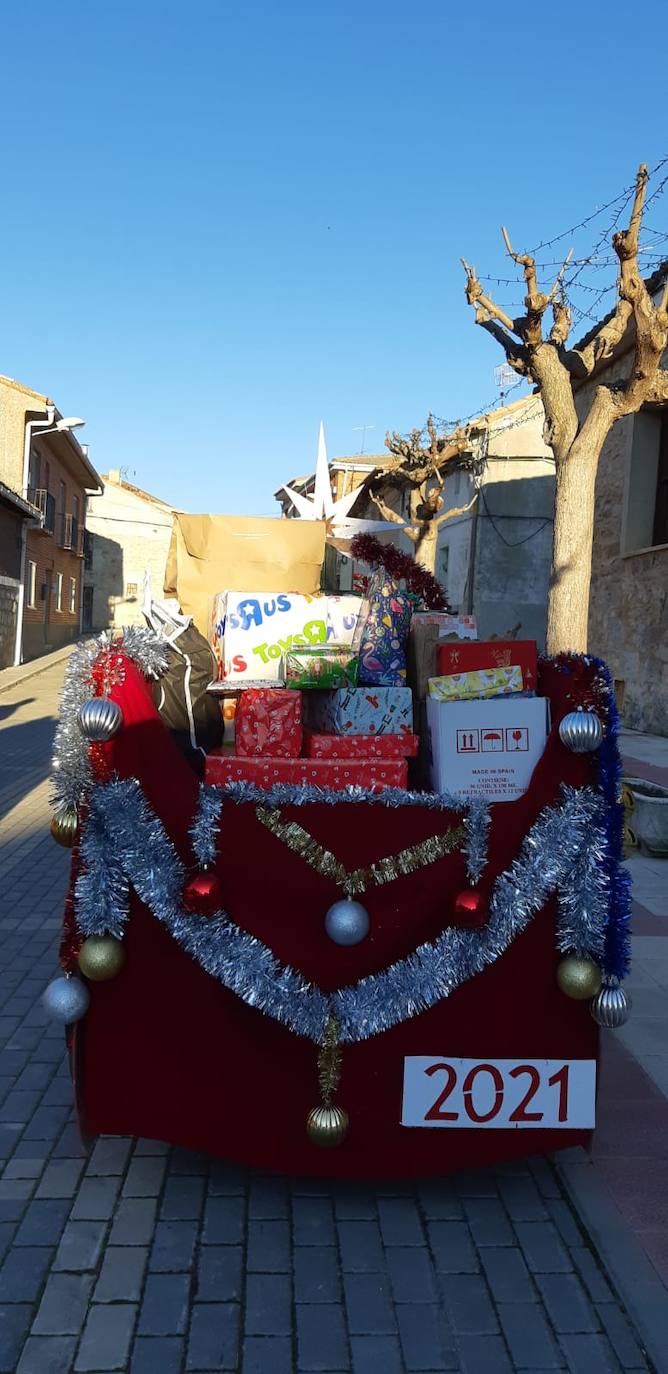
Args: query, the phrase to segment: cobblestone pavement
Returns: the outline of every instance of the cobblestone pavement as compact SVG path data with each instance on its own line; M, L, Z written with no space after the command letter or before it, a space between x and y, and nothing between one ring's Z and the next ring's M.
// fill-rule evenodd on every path
M649 1369L637 1339L551 1168L544 1160L421 1184L341 1185L265 1176L151 1141L101 1138L87 1155L77 1138L61 1030L48 1024L40 1006L40 992L53 973L68 857L48 836L47 767L62 665L0 695L0 1167L0 1371L30 1374L123 1370L133 1374L231 1370L246 1374L399 1374L461 1369L476 1374L563 1368L585 1374Z

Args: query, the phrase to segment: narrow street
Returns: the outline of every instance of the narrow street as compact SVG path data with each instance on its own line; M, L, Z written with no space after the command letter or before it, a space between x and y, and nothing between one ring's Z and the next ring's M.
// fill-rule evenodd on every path
M49 837L48 768L63 668L62 662L0 694L0 1165L0 1372L34 1374L119 1370L148 1374L225 1370L249 1374L434 1374L445 1369L479 1374L558 1369L584 1374L660 1369L650 1358L552 1164L536 1159L494 1171L418 1183L344 1185L261 1175L152 1141L102 1138L87 1155L77 1136L61 1028L47 1023L39 997L54 972L69 855ZM642 946L648 981L652 955Z

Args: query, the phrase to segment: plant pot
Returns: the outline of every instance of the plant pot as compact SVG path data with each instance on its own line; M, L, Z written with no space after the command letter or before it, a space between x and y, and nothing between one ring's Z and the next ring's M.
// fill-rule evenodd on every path
M650 854L662 857L668 857L668 788L640 778L626 778L623 784L629 788L633 798L633 810L629 820L630 826L640 846Z

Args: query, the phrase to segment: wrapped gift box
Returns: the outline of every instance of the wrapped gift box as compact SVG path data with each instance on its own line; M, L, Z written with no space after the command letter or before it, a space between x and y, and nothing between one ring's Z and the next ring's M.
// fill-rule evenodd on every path
M383 734L366 736L358 735L339 735L313 732L305 729L303 752L306 757L318 759L357 759L378 758L393 759L413 757L418 754L418 736L407 732L398 734Z
M357 681L359 661L350 645L337 645L336 644L291 649L285 656L285 679L287 685L305 689L318 689L355 685Z
M219 677L229 681L242 683L247 679L282 680L285 654L293 648L331 643L351 644L362 602L358 596L312 596L283 593L225 591L215 596L213 604L211 640L218 663Z
M537 647L535 641L527 640L455 642L442 643L437 646L437 676L444 676L519 665L522 671L523 690L535 690L537 675Z
M429 696L438 700L448 701L487 698L507 695L514 692L522 692L523 688L522 668L518 665L465 672L429 679Z
M304 704L306 723L311 730L317 733L346 735L413 734L413 697L409 687L357 687L336 689L330 692L308 692Z
M348 786L355 785L375 792L387 787L406 788L408 764L406 760L374 760L352 761L331 759L242 758L212 753L206 757L205 779L208 784L221 785L235 781L249 781L267 790L279 783L308 784L340 791Z
M235 715L235 748L237 756L248 757L264 757L297 758L302 752L302 699L300 691L281 688L265 688L261 689L248 689L240 694Z

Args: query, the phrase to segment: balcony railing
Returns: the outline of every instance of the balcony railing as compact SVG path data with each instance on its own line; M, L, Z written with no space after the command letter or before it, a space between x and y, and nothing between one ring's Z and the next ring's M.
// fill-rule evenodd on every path
M58 541L61 548L79 553L79 524L77 520L73 515L62 513L59 518L59 536Z
M39 488L30 488L28 492L28 500L39 510L42 520L40 530L46 534L53 535L55 531L56 516L55 507L55 498L48 490Z

